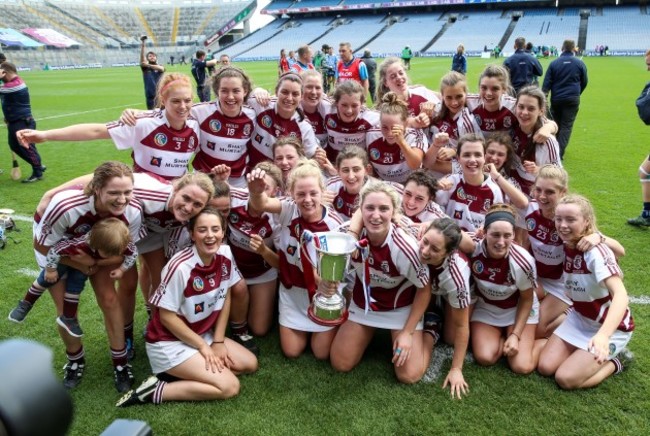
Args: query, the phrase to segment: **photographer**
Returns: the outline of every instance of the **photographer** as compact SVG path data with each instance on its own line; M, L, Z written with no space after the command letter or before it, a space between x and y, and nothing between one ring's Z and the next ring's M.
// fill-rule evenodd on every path
M144 83L146 101L147 109L153 109L155 105L156 87L165 70L164 66L157 64L157 55L152 51L147 52L145 58L145 45L148 38L145 34L140 38L141 42L140 65L142 70Z

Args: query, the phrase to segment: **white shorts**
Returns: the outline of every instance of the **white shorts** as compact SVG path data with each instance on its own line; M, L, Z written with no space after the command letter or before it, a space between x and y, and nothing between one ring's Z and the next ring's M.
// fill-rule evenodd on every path
M349 308L349 320L361 325L377 328L395 330L402 330L411 312L412 305L403 307L389 311L376 311L368 310L367 314L364 309L359 307L351 300ZM423 320L421 319L416 326L416 330L422 330L423 326Z
M139 240L136 244L137 249L139 254L145 254L154 251L163 247L165 236L168 232L160 233L156 233L150 231L145 237Z
M199 352L197 349L181 341L162 341L153 343L146 343L146 350L152 370L152 374L159 374L167 371L181 364ZM213 341L213 336L212 332L208 332L201 336L207 344L211 345Z
M478 322L497 327L507 327L515 324L517 306L510 309L501 309L494 305L486 303L483 299L479 297L471 317L471 322ZM538 324L539 320L539 301L535 295L531 312L527 320L526 324Z
M265 283L277 280L278 274L278 270L275 268L271 268L263 274L259 276L252 278L245 278L246 285L253 285Z
M282 283L280 283L279 297L279 323L281 326L304 332L322 332L331 330L333 327L322 326L312 321L309 317L307 312L310 304L309 296L306 289L294 286L290 289L286 289Z
M573 309L560 326L558 326L554 332L560 339L580 349L587 351L587 346L589 341L598 331L603 325L583 316ZM609 339L610 360L616 356L627 344L631 340L632 332L624 332L616 330Z
M573 305L572 301L568 298L565 292L565 287L562 278L558 279L550 279L539 277L538 278L539 283L545 292L559 299L571 307Z

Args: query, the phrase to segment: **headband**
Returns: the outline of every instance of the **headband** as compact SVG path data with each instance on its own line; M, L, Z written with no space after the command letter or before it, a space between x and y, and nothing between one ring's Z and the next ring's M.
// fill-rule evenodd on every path
M178 78L180 79L175 79L169 82L162 87L160 91L161 96L169 87L175 84L182 83L186 85L185 80Z
M485 219L484 228L486 229L493 223L497 221L505 221L515 226L515 219L511 212L503 211L497 211L488 214Z

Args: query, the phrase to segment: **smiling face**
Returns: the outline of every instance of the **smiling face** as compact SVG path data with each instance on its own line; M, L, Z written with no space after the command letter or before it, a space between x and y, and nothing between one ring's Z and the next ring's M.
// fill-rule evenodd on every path
M499 109L501 96L505 93L505 89L501 80L495 77L483 77L480 82L480 96L486 109L491 112L495 111Z
M277 90L277 111L280 116L285 119L290 119L293 115L301 100L302 96L302 86L300 83L289 80L283 80Z
M191 238L195 245L196 249L204 264L209 264L216 254L222 242L224 235L224 230L222 226L222 220L217 215L210 213L203 213L197 218L191 233Z
M404 96L408 95L408 77L401 62L395 62L389 66L386 70L386 76L384 84L389 90L399 95Z
M186 222L198 214L207 204L209 195L197 185L193 184L189 184L175 191L170 204L170 210L173 214L176 220L180 222Z
M281 145L275 147L274 154L274 162L281 170L283 175L283 179L286 180L288 176L291 171L297 164L300 157L297 151L294 146L288 145Z
M358 194L366 180L367 175L367 171L361 158L355 157L343 159L338 169L338 173L344 185L347 192L351 194Z
M241 79L236 77L223 77L219 83L219 90L218 95L220 107L224 114L231 117L237 116L240 112L244 101L245 90Z
M583 237L586 231L588 225L588 221L584 216L577 204L569 203L567 204L560 204L556 207L555 214L555 223L556 229L561 239L566 243L575 243Z
M543 109L540 105L538 99L528 95L520 95L517 101L515 112L515 114L522 130L527 133L532 133L538 120L543 114Z
M463 144L458 157L458 160L462 168L463 175L466 179L483 175L483 169L485 162L483 144L477 141L478 142L467 142Z
M508 150L506 145L501 144L497 142L492 142L486 147L485 158L485 162L494 164L497 170L500 171L507 160Z
M542 178L538 177L531 191L531 197L537 201L544 216L550 218L554 216L555 209L560 198L566 194L565 190L560 188L555 180L548 178Z
M385 239L388 233L392 219L395 213L392 201L388 194L381 192L373 192L366 195L361 206L363 223L369 238L371 242L375 245L381 244Z
M292 196L299 210L302 217L309 222L315 222L321 219L322 211L322 190L319 181L316 177L308 176L296 180L293 187Z
M402 126L403 132L406 127L406 121L402 120L400 116L396 114L388 115L390 114L381 114L381 131L384 138L389 144L396 144L396 139L392 130L394 126Z
M133 195L133 181L131 177L125 176L111 178L102 188L95 190L95 208L100 215L107 214L118 216L124 213L129 202Z
M361 94L354 93L352 94L345 94L341 95L340 99L336 104L337 112L339 117L343 122L348 123L352 122L356 120L360 112L362 104L361 101Z
M192 89L184 85L171 86L169 90L166 91L166 95L162 102L165 108L165 112L170 125L174 128L179 129L183 127L190 113L190 110L192 106Z
M442 95L444 103L451 115L455 115L461 111L465 105L466 97L466 86L464 82L460 82L453 86L446 86L442 91Z
M304 93L302 101L302 105L303 109L310 113L314 112L321 100L323 95L323 91L322 82L319 77L312 76L308 76L304 81Z
M413 217L422 212L431 199L429 193L429 189L423 185L419 185L414 181L411 180L405 185L402 198L402 208L407 217Z
M442 233L437 228L432 228L423 235L419 243L419 256L423 263L438 266L443 263L447 255L445 244L445 239Z
M485 242L486 242L487 254L494 259L501 259L506 256L514 238L514 228L512 224L506 221L496 221L491 224L486 231Z

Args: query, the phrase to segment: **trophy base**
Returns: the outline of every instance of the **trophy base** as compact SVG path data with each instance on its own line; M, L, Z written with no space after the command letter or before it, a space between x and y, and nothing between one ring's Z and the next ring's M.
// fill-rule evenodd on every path
M308 307L308 315L311 320L317 324L324 326L333 327L340 325L347 320L349 315L348 311L345 307L337 318L329 319L325 319L318 316L316 314L314 311L313 306Z

